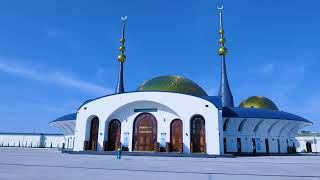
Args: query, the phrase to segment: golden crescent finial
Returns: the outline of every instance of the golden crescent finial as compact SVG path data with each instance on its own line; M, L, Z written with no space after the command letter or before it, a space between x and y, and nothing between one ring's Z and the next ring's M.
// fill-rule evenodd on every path
M224 8L223 4L221 7L217 6L217 9L220 11L222 11Z

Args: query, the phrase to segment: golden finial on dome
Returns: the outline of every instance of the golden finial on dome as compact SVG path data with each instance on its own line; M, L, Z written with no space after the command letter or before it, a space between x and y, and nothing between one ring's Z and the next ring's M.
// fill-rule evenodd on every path
M219 34L224 34L224 30L222 29L220 29L219 32Z
M125 45L125 22L127 18L127 16L123 17L121 17L123 25L122 28L122 36L120 40L121 44L121 46L119 48L120 54L117 58L119 62L124 63L126 59L126 55L125 57L124 52L126 49L124 45Z
M219 32L220 36L219 40L220 48L218 50L218 54L221 56L226 56L227 52L227 48L225 46L224 48L225 42L224 34L223 23L222 18L223 4L221 7L217 7L218 11L219 11L220 19L220 25Z
M119 62L124 63L126 59L126 56L122 54L120 54L117 58Z
M224 39L226 38L220 38L219 40L219 44L224 44L226 40Z
M218 54L221 56L225 56L226 55L228 51L227 48L223 47L220 47L218 51Z

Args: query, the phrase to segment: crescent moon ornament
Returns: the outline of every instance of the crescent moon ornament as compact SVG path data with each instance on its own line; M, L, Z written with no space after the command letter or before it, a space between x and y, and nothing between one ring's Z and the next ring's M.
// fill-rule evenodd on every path
M221 11L222 11L224 7L223 8L223 4L221 7L217 6L217 9Z
M127 16L125 16L120 18L124 21L127 19Z

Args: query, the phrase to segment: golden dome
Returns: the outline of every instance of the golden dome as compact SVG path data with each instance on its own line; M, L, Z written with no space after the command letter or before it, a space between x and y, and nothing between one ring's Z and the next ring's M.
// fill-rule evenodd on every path
M138 87L137 91L154 91L173 92L187 94L195 96L208 96L206 92L197 84L191 80L183 77L181 76L171 75L167 75L169 76L164 76L156 77L148 81L147 81Z
M221 56L225 56L227 53L227 48L223 47L220 47L218 51L218 54Z
M126 56L122 54L120 54L117 58L119 62L123 63L124 61L125 63L126 57Z
M274 102L273 102L269 99L265 97L261 96L253 96L246 99L240 103L239 107L245 108L249 108L266 109L278 111L278 107L276 106Z

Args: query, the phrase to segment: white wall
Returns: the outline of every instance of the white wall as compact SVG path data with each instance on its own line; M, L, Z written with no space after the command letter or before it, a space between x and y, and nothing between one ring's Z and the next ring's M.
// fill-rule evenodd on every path
M300 136L295 138L295 142L297 150L297 152L306 152L307 148L306 147L306 143L309 142L311 143L312 151L312 152L317 153L315 152L319 153L320 151L320 137L318 136Z
M61 148L63 143L64 143L64 139L63 135L48 135L44 134L44 135L39 134L35 134L29 133L31 134L15 133L7 133L1 134L0 132L0 146L5 147L24 147L31 148L45 147L50 148L52 143L52 148Z
M222 121L221 114L213 104L203 99L189 95L166 92L134 92L108 96L91 102L83 106L78 112L76 124L75 137L76 137L74 151L83 151L84 140L89 140L90 120L95 117L99 117L99 126L98 151L103 151L103 143L107 138L109 122L113 119L117 119L121 121L121 141L123 144L124 138L124 133L129 133L129 150L132 150L132 137L133 125L134 119L141 113L135 113L133 109L146 108L154 108L158 109L157 112L149 112L156 117L158 125L158 142L161 142L161 133L166 133L166 141L170 143L170 125L171 121L177 118L183 120L183 133L184 153L190 153L190 120L195 115L201 115L205 118L206 136L206 145L208 154L223 154L223 146L221 149L220 145L223 135L221 128Z
M287 146L293 146L294 138L296 135L298 130L308 124L304 122L298 121L279 119L260 119L252 118L248 119L238 118L223 118L223 123L227 125L225 125L224 137L227 141L227 152L234 153L238 152L237 145L237 138L241 138L241 153L253 153L252 137L256 139L256 153L266 153L266 146L265 139L268 139L269 143L269 153L279 153L277 140L278 142L278 138L280 142L280 153L287 153ZM244 122L241 130L239 132L239 127L242 122ZM286 141L286 140L288 140L288 145Z

